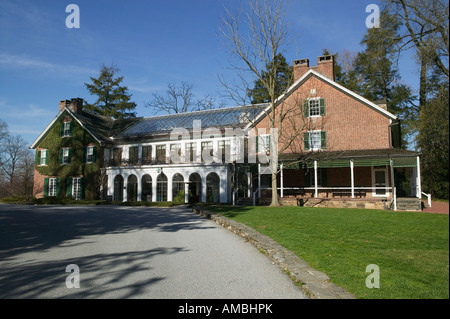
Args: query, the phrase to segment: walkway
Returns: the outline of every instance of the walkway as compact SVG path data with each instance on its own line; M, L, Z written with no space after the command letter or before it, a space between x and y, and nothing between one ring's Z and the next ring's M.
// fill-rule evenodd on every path
M423 212L431 213L444 214L449 214L449 203L438 201L432 201L432 203L431 207L428 207L423 210Z

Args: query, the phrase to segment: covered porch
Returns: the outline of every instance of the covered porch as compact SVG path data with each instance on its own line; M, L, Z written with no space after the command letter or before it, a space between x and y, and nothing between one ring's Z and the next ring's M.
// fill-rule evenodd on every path
M285 205L339 207L393 209L397 210L398 198L416 198L413 205L418 205L422 196L420 177L420 153L399 149L383 149L380 150L324 151L298 155L293 153L279 157L278 190L279 201ZM270 169L259 164L258 171L258 186L255 195L261 204L271 200L271 180ZM414 211L419 207L412 207Z

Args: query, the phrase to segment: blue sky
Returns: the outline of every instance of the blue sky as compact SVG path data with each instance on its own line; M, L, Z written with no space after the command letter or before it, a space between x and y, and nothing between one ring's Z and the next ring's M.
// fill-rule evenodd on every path
M59 100L80 97L90 102L95 101L83 84L99 74L100 66L114 64L120 69L119 74L125 77L124 82L137 105L138 117L155 115L143 105L151 99L152 92L164 93L168 83L179 84L183 81L193 84L195 95L200 98L207 94L213 95L224 93L217 75L221 74L228 79L234 75L228 68L229 55L223 37L219 36L218 24L224 13L224 6L233 10L248 2L235 0L153 0L149 1L131 0L126 1L86 0L0 0L0 119L7 122L11 134L21 134L30 145L57 114ZM378 3L374 0L290 0L287 4L287 20L291 26L293 39L284 55L290 64L294 59L308 58L314 66L324 47L336 53L343 50L356 52L361 50L360 42L367 29L365 25L367 4ZM418 87L418 73L414 58L408 53L401 57L400 69L403 81L414 89ZM65 22L69 13L65 12L66 6L72 3L78 5L80 10L80 28L67 29ZM234 106L225 100L226 106Z

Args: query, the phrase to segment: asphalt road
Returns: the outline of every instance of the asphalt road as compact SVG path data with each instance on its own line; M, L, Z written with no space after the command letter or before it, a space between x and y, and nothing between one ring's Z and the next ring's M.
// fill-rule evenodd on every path
M0 204L0 298L119 298L208 299L212 298L225 299L279 299L306 298L300 289L275 265L255 248L241 238L210 221L193 214L190 210L182 207L172 208L161 208L109 206L20 206ZM79 270L79 288L67 288L77 284L76 266ZM69 265L77 265L69 269L65 269Z

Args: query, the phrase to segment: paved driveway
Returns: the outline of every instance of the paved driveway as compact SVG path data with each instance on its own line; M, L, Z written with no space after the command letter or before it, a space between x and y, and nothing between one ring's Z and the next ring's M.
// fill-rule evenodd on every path
M0 204L0 298L216 298L306 298L303 294L282 271L243 239L182 207L172 208L154 208L109 206L17 206ZM79 288L66 288L66 278L69 286L74 285L76 272L66 272L66 267L72 263L79 268Z

